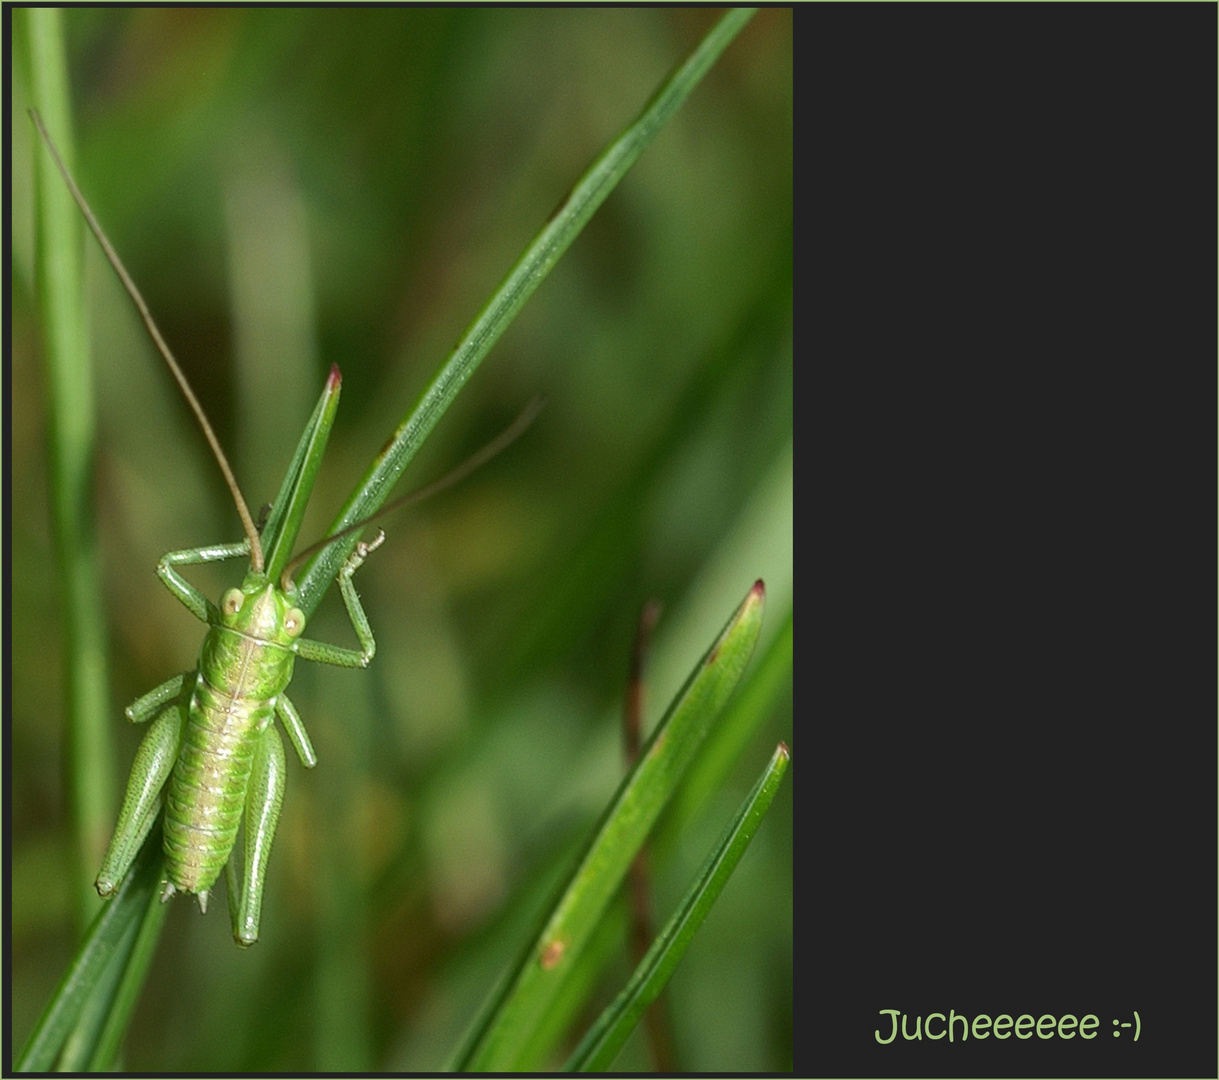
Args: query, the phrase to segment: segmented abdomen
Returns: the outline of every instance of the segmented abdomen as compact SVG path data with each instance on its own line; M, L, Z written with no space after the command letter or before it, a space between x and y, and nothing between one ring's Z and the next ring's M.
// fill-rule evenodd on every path
M180 891L197 893L210 889L223 869L233 847L244 810L254 751L267 725L273 722L276 698L245 696L261 680L252 674L265 647L250 641L243 663L222 671L208 671L202 661L192 696L180 751L167 789L164 825L164 848L168 880ZM226 634L222 628L213 628L212 634Z

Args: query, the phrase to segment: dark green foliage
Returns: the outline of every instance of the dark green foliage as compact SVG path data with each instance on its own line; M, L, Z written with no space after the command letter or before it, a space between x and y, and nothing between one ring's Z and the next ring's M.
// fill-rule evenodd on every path
M125 1068L164 1071L436 1069L453 1050L623 774L617 721L635 616L648 596L663 601L649 689L651 724L755 577L767 580L767 607L759 654L791 623L791 13L771 8L757 15L603 206L487 359L410 468L399 492L438 476L500 429L538 392L548 406L527 436L460 487L384 521L388 537L355 580L377 636L378 656L365 673L298 664L292 692L313 737L320 765L307 775L293 758L256 948L234 949L226 915L174 904L125 1044ZM696 9L334 9L78 9L63 12L75 109L76 174L215 423L252 509L271 499L332 362L343 370L343 400L300 541L318 538L465 328L578 176L709 28L717 13ZM99 255L85 249L98 408L95 484L117 768L124 776L139 738L121 712L137 695L196 662L201 629L152 572L166 550L240 539L240 526L197 429ZM48 522L45 416L30 244L32 131L14 126L13 463L13 1041L22 1045L77 943L63 758L60 621ZM679 1051L686 1069L783 1070L791 1067L791 780L669 986ZM653 861L659 927L781 738L791 743L790 697L780 688L779 705L703 785L701 814L661 833ZM310 622L309 636L354 645L338 596L328 596ZM583 1025L619 990L633 966L611 938L611 962ZM209 566L192 578L210 598L235 581ZM648 1068L644 1050L632 1039L618 1066Z

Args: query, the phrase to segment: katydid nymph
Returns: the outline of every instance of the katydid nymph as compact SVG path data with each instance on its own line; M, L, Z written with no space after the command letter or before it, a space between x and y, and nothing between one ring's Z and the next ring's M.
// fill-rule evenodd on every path
M194 893L203 912L219 875L224 871L234 939L244 947L257 941L268 859L283 799L286 759L274 720L278 718L304 767L311 768L318 762L302 720L286 694L296 657L354 669L366 667L375 655L375 639L351 578L385 534L357 544L336 574L342 599L360 646L355 650L304 638L305 615L297 601L293 572L328 545L361 531L372 518L347 526L292 557L292 552L336 412L341 381L337 366L332 368L319 401L297 447L275 503L260 528L256 526L212 428L137 289L61 159L36 110L32 118L66 184L200 424L227 483L243 525L245 540L170 552L161 558L156 572L171 593L208 627L196 670L175 676L136 700L125 711L131 722L150 725L137 753L115 830L95 884L103 898L115 892L156 822L162 816L164 864L162 902L177 892ZM180 567L248 557L250 567L239 587L229 588L215 606L180 574ZM505 447L531 422L538 409L535 402L502 434L447 476L382 508L373 518L455 483ZM240 873L233 853L241 826L245 826Z

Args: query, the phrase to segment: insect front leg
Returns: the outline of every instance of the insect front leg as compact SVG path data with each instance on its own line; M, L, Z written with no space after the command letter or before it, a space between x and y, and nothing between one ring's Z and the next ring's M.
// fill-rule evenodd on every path
M372 542L358 544L337 575L341 594L354 630L361 646L358 651L308 639L300 639L296 645L297 655L301 658L339 666L366 668L375 654L376 644L370 625L351 580L352 575L363 563L366 557L384 541L386 535L380 530Z
M246 556L250 554L250 544L247 540L239 543L207 546L170 552L164 555L158 564L157 573L168 589L200 620L212 624L219 622L219 613L215 605L178 573L173 567L183 565L196 565Z
M246 796L244 820L244 858L239 882L232 853L226 867L226 884L234 938L240 946L249 946L257 942L266 868L283 801L286 767L283 743L273 724L269 724L258 741Z
M165 708L150 728L142 741L133 766L117 824L95 885L100 895L108 896L122 880L151 829L162 803L162 794L179 752L186 713L185 705L179 701ZM171 680L151 693L156 694L178 680ZM153 695L145 695L141 702Z

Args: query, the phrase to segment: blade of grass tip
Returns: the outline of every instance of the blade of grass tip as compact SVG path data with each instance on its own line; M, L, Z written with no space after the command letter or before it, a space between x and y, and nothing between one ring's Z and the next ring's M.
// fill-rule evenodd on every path
M623 880L631 862L698 751L712 723L739 681L753 651L761 627L764 591L761 581L755 584L702 660L698 663L650 739L645 750L611 802L538 939L520 959L502 997L488 1017L485 1029L475 1033L457 1067L464 1071L500 1071L520 1068L521 1052L559 993L567 969L576 961Z
M774 711L782 695L790 692L793 656L793 613L790 609L772 641L759 655L750 672L708 739L703 751L691 769L651 844L661 854L673 846L684 829L715 792L719 791L726 778L740 760L750 742Z
M19 1072L45 1072L57 1067L80 1071L95 1052L108 1013L125 993L120 975L141 935L139 924L145 919L156 892L162 869L161 830L155 825L124 881L99 912L30 1037L15 1070ZM151 951L164 916L150 933L153 939L145 946Z
M369 516L385 502L409 462L486 355L597 210L755 12L753 8L733 8L722 17L687 58L667 78L634 121L600 153L533 240L478 315L408 417L404 419L331 526L330 534ZM319 552L299 577L300 606L307 616L315 609L328 585L359 539L354 535Z
M39 138L36 142L38 275L48 388L53 522L63 623L70 800L77 860L74 893L80 928L88 924L96 900L91 880L105 852L114 797L114 753L111 739L105 634L91 496L94 420L93 384L84 307L82 226L77 209ZM69 93L59 10L35 7L27 11L32 80L31 97L60 141L61 152L70 163L72 153Z
M264 552L265 571L269 580L277 582L289 561L324 454L338 406L341 389L341 375L336 364L331 368L321 395L299 440L261 534Z
M652 945L621 993L591 1028L565 1066L565 1070L587 1072L607 1071L648 1006L661 992L739 862L774 799L790 759L786 745L781 744L705 863L671 919Z

